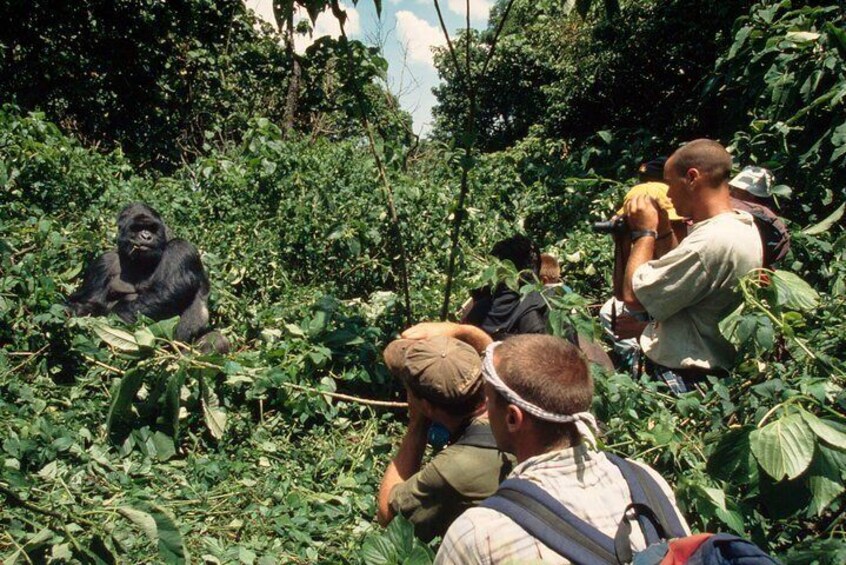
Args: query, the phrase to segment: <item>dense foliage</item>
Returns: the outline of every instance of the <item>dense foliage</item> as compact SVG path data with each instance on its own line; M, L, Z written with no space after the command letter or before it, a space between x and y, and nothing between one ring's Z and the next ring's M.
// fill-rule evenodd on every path
M142 30L134 48L149 55L150 91L115 93L120 73L140 72L134 63L101 70L75 42L55 42L48 55L35 46L54 37L38 30L80 30L98 17L73 3L65 22L40 20L3 28L2 92L15 91L18 103L0 111L0 555L13 561L138 561L427 563L433 554L400 519L382 534L373 520L378 479L402 429L401 391L379 362L379 350L405 323L387 194L392 197L407 262L414 320L434 319L443 293L455 194L464 166L469 190L459 249L455 297L479 283L514 274L489 267L483 253L499 238L523 230L562 259L566 283L576 291L555 305L555 323L605 299L609 286L612 246L588 224L613 212L640 161L704 130L732 143L739 163L765 162L794 193L785 208L793 233L793 253L766 286L756 274L743 281L744 306L724 321L723 330L741 350L741 361L729 380L712 382L706 395L669 396L665 388L621 374L597 374L596 412L602 421L604 447L649 462L669 479L694 529L739 532L791 563L842 563L846 557L846 362L846 235L843 230L846 99L844 12L838 2L701 3L689 1L597 5L585 15L559 13L564 2L518 2L489 75L480 78L480 147L502 151L468 155L462 139L460 88L445 73L441 127L436 140L415 146L403 114L377 83L385 61L359 44L325 38L298 59L303 79L297 129L289 131L283 117L291 55L236 2L112 3L119 14L96 26L106 38L121 26ZM114 219L123 205L140 199L158 209L175 234L197 243L212 284L212 323L232 340L234 352L225 356L189 353L173 343L173 321L124 325L115 318L70 320L62 306L88 260L114 244ZM669 54L700 74L667 74L650 107L619 90L664 29L685 30L691 5L712 15L694 34L678 33ZM201 43L195 86L203 92L198 115L186 103L184 76L161 61L175 61L175 31ZM27 99L10 81L10 64L40 83L44 95ZM137 127L122 129L108 118L119 99ZM230 15L202 23L217 32L191 31L198 9ZM67 80L51 82L39 74L51 56ZM218 31L232 25L231 60L220 51ZM167 13L175 28L148 26L157 9ZM165 111L163 87L173 88L174 114ZM495 115L507 111L516 117L501 131ZM188 120L162 127L170 114Z

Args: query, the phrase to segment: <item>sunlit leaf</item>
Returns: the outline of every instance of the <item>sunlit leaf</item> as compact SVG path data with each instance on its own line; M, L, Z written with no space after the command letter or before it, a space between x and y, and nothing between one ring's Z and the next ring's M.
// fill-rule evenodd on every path
M134 352L139 350L139 346L133 335L125 331L112 327L100 322L93 324L93 331L106 343L119 350L129 352Z
M749 437L750 447L761 467L772 477L777 480L785 478L794 479L803 473L811 463L816 443L814 435L803 419L799 414L790 414L768 424L763 428L754 430Z
M126 506L118 507L118 512L128 519L142 530L152 542L157 544L160 557L167 563L189 563L189 556L183 542L182 537L172 517L161 507L150 504L144 504L145 511Z
M831 446L846 450L846 434L838 430L813 414L805 410L801 410L800 413L803 419L817 436L823 441Z
M846 209L846 202L843 202L838 208L822 221L812 226L803 229L803 233L807 235L819 235L826 232L836 223L842 218Z
M844 479L846 475L846 452L839 450L835 450L820 444L818 454L809 470L809 485L813 497L814 509L818 516L822 514L835 498L844 492Z
M776 270L771 277L771 283L775 289L778 305L790 309L807 311L816 308L819 303L819 295L810 285L795 274L786 271Z

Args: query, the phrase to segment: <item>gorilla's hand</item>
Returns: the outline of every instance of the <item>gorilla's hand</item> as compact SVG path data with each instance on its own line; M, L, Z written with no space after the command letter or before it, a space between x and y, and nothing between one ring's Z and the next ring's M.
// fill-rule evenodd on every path
M109 283L107 295L108 300L113 301L130 301L134 300L138 297L136 286L122 280L118 277L114 277Z
M117 303L113 310L114 313L117 314L124 323L134 323L136 320L136 312L133 307L134 301L122 301Z

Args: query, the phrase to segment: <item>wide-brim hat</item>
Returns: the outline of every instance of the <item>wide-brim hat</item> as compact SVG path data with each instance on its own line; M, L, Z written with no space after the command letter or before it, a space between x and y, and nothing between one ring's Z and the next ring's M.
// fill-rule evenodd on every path
M390 343L383 353L385 363L391 373L400 378L418 396L435 403L448 405L461 403L476 393L482 385L481 370L481 362L478 352L471 346L452 337L439 336L430 339L422 340L399 339Z
M666 210L670 221L679 221L685 219L678 215L672 203L667 194L669 188L667 184L659 182L649 182L636 185L629 190L624 199L622 207L615 213L619 216L625 215L625 207L628 202L636 196L645 195L654 198L662 209Z
M774 183L774 176L771 171L763 167L751 166L747 166L742 169L740 173L730 180L729 185L734 188L745 191L754 196L761 198L770 198L772 195L772 191Z

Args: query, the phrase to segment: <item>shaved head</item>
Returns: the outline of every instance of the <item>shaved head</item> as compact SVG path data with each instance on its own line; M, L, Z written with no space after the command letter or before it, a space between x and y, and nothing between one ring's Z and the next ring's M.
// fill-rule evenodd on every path
M698 139L685 144L673 154L667 164L672 167L677 175L684 177L689 169L697 169L708 185L716 187L726 183L730 178L732 166L732 157L721 144L715 141L707 139Z

